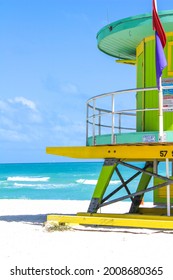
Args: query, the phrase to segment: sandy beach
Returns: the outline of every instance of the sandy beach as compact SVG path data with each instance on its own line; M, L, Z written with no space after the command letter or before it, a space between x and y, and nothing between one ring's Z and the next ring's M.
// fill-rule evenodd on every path
M108 279L140 279L172 279L172 266L171 264L172 254L173 232L169 231L142 229L90 227L75 226L72 230L48 232L43 225L46 220L46 215L55 213L60 214L74 214L81 211L86 211L89 204L89 201L27 200L0 200L0 261L2 265L0 269L0 273L1 279L77 279ZM115 212L128 211L129 204L125 203L121 203L114 207ZM134 275L134 267L141 268L141 274L146 270L144 275ZM128 271L133 275L121 275L122 267L125 267L123 271ZM151 275L146 275L147 267L153 271ZM107 208L106 211L111 212L114 208ZM74 275L74 271L82 274L84 275ZM163 271L162 275L157 274L162 272ZM22 277L20 274L25 273ZM153 274L157 271L156 275Z

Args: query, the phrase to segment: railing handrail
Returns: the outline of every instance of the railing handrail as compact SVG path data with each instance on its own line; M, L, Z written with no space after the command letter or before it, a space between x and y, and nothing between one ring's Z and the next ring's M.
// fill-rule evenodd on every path
M131 92L136 92L149 91L158 90L158 88L156 87L148 87L144 88L136 88L121 90L105 93L91 97L92 98L88 99L86 103L88 103L92 101L94 99L96 99L108 96L119 94ZM173 87L173 86L162 86L163 89L172 89Z
M156 108L148 108L136 109L138 108L132 109L125 109L117 111L115 111L115 107L114 109L115 103L114 98L118 95L128 93L138 93L143 92L154 91L158 90L157 87L149 87L145 88L136 88L121 90L105 93L95 96L87 100L86 105L87 103L87 108L86 129L86 137L88 141L88 132L89 130L88 125L92 125L93 137L94 139L96 135L95 130L95 126L99 126L99 136L101 133L101 127L105 127L112 128L112 141L114 138L114 128L119 129L120 133L122 129L129 130L136 130L136 128L126 127L122 127L121 124L121 120L122 116L129 116L133 117L137 115L135 114L139 112L154 111L158 111L160 107ZM108 109L97 106L96 105L97 100L102 99L109 96L112 96L111 100L112 104L111 105L111 109ZM108 124L101 123L101 117L105 115L112 115L112 120L111 124L112 125ZM114 117L115 115L119 116L119 124L118 126L114 124ZM163 90L168 89L173 89L173 85L165 86L166 85L162 86ZM91 115L89 115L89 109L93 110ZM169 106L170 109L173 110L173 107ZM98 121L96 121L96 118L98 118Z
M108 114L121 115L119 114L123 115L136 116L136 114L134 113L125 113L128 112L134 112L132 111L138 112L153 111L155 110L156 111L159 109L157 108L152 108L136 109L132 109L122 110L114 112L113 112L110 110L103 109L99 108L98 111L101 111L105 113L99 113L94 115L96 117L103 115L107 113ZM88 119L93 117L93 115L87 117L89 118ZM171 108L173 109L173 105ZM96 107L95 110L97 110Z
M87 100L87 103L91 102L94 99L98 99L104 97L113 95L126 93L131 92L138 92L148 90L148 91L157 90L157 87L149 87L147 88L136 88L121 90L111 92L105 93L98 95L95 96L90 98L90 99Z

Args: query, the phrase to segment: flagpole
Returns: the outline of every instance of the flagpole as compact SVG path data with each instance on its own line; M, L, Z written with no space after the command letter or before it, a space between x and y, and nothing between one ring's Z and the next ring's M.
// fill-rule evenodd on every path
M164 138L163 123L163 91L161 78L160 76L159 83L159 142L164 142Z

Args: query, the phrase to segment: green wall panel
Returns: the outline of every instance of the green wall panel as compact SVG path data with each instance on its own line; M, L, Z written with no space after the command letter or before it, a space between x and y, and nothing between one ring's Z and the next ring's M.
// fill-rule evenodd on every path
M141 52L137 60L137 87L155 87L156 85L155 57L155 40L154 36L149 38L145 38L143 42L144 42L143 46L144 46L142 55ZM137 115L137 127L137 131L159 131L159 115L158 111L149 111L151 112L139 113ZM158 91L148 92L143 92L143 100L141 94L140 98L137 94L137 108L143 108L147 109L154 108L158 108ZM173 130L173 112L164 112L164 131ZM168 57L168 43L173 41L173 36L168 34L167 38L167 42L166 46L164 50L167 58L169 64ZM162 78L170 78L170 75L168 75L168 67L166 67L163 72ZM140 63L143 59L143 64ZM173 53L172 56L173 58Z
M144 69L144 53L142 52L138 57L137 77L137 87L139 88L143 88L144 86L144 82L143 75L140 73L143 73ZM138 132L143 131L143 112L137 112L136 124L137 130ZM137 92L136 99L137 105L137 109L143 109L144 107L144 92L139 92L138 94Z

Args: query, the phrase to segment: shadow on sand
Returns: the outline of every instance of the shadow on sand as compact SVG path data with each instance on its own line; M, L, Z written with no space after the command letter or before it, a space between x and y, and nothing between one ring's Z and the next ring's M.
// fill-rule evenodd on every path
M0 216L0 221L11 222L20 222L31 223L39 225L41 225L45 222L47 218L47 214L38 214L34 215L10 215Z
M30 223L36 225L43 225L44 221L45 223L47 219L47 215L53 215L56 213L50 213L48 214L40 214L26 215L28 214L22 215L8 215L0 216L0 221L11 222L19 222ZM59 215L63 215L61 214L63 213L59 214ZM68 215L70 214L66 214L64 215Z

